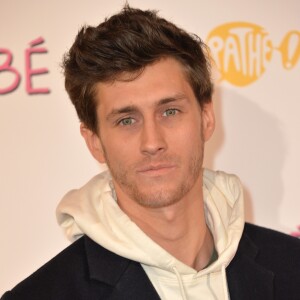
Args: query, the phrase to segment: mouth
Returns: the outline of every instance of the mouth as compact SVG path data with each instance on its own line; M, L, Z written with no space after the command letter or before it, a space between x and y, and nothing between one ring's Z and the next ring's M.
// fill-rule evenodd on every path
M156 165L150 165L140 168L137 172L143 175L156 176L163 175L168 173L174 170L176 166L171 164L158 164Z

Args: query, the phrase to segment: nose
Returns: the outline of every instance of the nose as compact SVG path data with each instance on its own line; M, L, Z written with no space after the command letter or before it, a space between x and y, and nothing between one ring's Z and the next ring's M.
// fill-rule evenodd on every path
M145 154L152 155L154 155L163 152L167 149L167 144L165 138L165 134L162 127L161 126L157 121L153 120L144 120L143 127L141 133L141 152Z

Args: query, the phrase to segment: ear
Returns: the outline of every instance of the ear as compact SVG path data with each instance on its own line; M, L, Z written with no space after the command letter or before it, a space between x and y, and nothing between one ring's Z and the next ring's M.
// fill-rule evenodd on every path
M202 117L202 130L203 138L205 142L209 140L213 133L215 128L215 119L213 105L212 100L211 102L203 104L202 111L201 109Z
M104 153L101 141L98 135L89 129L88 129L84 123L81 123L80 126L80 131L82 136L85 140L87 146L89 150L92 155L97 161L101 163L105 163L106 162Z

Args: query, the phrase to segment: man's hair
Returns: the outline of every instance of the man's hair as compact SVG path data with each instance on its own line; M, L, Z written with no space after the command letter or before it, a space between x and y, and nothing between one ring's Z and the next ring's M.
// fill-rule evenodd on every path
M120 79L123 74L132 73L131 81L141 74L145 67L165 57L172 57L181 63L187 78L200 105L211 101L212 91L212 86L210 72L210 62L206 45L196 35L192 35L157 15L157 11L135 9L125 5L121 12L107 19L96 27L84 26L79 32L69 52L64 55L63 66L65 78L65 87L81 121L91 130L96 133L98 125L97 119L95 94L96 90L95 85L100 82L108 82Z

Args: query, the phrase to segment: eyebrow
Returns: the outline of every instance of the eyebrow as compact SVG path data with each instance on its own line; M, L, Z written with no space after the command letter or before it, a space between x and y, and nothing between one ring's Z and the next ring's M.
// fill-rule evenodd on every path
M135 113L139 111L138 107L135 105L130 105L122 107L113 109L107 116L106 119L108 120L113 118L119 115L129 113ZM178 94L173 96L160 99L158 102L154 103L154 106L163 106L163 105L179 101L185 100L187 99L186 95L182 94Z

